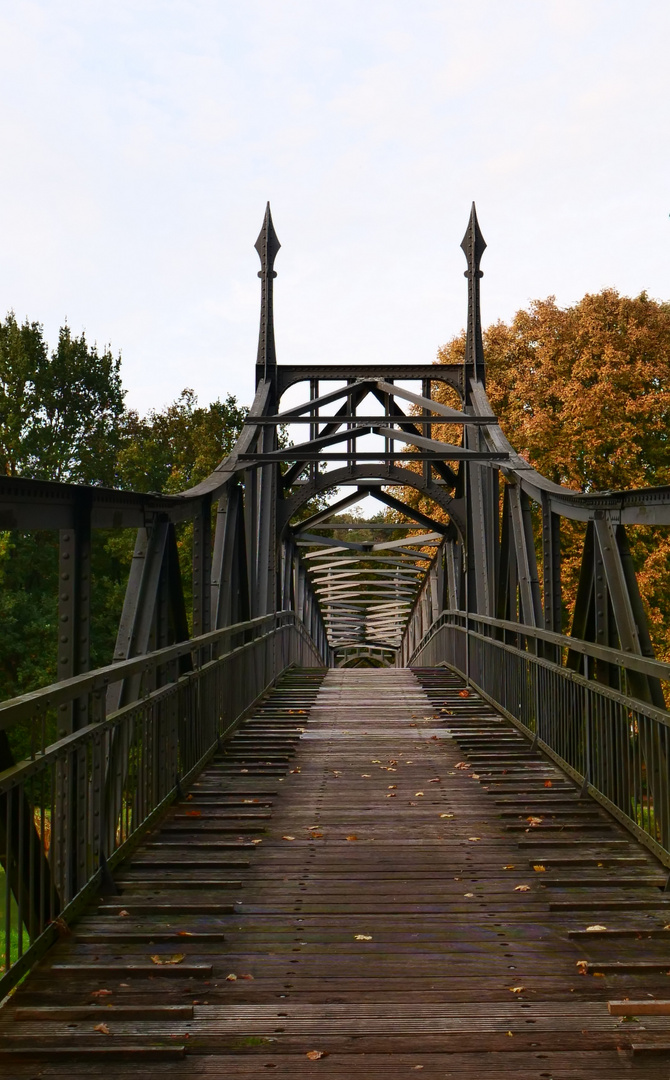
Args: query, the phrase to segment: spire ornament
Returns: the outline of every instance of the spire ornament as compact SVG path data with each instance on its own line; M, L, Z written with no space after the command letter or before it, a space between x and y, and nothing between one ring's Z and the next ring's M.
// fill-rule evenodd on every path
M269 203L268 201L261 231L254 246L260 257L261 269L258 273L261 283L261 311L257 363L257 377L268 377L268 368L276 366L276 354L274 334L273 299L273 280L277 275L273 268L275 258L281 246L274 229Z
M480 303L480 280L484 273L478 268L484 251L487 246L480 229L477 217L475 204L473 201L467 229L461 245L467 260L468 268L464 274L468 280L468 315L467 320L464 381L465 403L469 404L469 377L473 377L483 384L485 383L485 367L482 337Z

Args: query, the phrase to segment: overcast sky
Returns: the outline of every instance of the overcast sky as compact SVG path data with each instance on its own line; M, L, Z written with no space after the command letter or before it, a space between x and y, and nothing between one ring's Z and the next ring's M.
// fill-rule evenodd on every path
M129 403L143 410L163 406L188 385L206 402L231 391L247 404L251 399L258 321L258 258L253 248L268 198L282 247L276 262L276 331L279 362L426 362L465 323L466 287L461 242L473 198L488 247L483 260L483 322L509 318L532 298L553 294L564 305L605 286L670 298L670 140L668 136L670 4L664 0L286 0L5 0L0 5L0 310L43 322L51 341L66 317L73 330L121 352Z

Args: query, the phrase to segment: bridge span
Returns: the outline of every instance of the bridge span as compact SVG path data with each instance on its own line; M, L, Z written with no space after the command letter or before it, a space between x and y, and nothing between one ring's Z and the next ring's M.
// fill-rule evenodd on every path
M418 1073L436 1077L666 1077L669 1050L668 1017L654 999L667 999L670 896L664 890L668 872L601 808L474 691L463 697L464 683L443 669L338 670L292 673L264 700L123 865L114 891L105 889L0 1012L0 1068L17 1077L93 1076L104 1066L127 1078L276 1075L380 1078Z
M97 1076L106 1067L122 1078L294 1075L393 1079L409 1075L551 1080L667 1077L670 1064L670 891L669 664L656 660L627 537L630 525L670 525L670 488L577 493L541 476L508 442L487 397L479 297L484 242L473 207L462 246L468 263L467 337L464 364L278 365L273 318L274 263L279 247L268 207L256 247L261 259L261 314L255 398L235 449L204 482L176 497L0 477L0 525L5 529L59 531L58 682L0 704L0 998L0 1075L15 1078ZM137 536L112 664L91 670L91 534L96 529L136 528ZM561 522L582 522L583 544L577 597L570 613L563 598ZM192 529L192 611L187 613L176 540ZM341 512L372 496L390 513L362 525Z

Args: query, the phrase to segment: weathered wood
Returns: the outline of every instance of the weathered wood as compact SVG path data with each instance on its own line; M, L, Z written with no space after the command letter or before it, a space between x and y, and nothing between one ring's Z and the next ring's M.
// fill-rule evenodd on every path
M27 1058L37 1057L44 1076L89 1076L94 1062L113 1055L115 1077L142 1080L155 1076L256 1078L265 1067L286 1080L319 1072L331 1080L394 1080L421 1066L423 1076L462 1077L661 1080L668 1067L666 947L669 897L657 862L595 804L578 798L574 785L506 723L446 672L356 669L287 676L118 874L122 894L97 901L0 1011L0 1071L9 1062L18 1080L34 1076ZM649 993L651 1007L633 1022L615 1007L637 1003ZM291 752L275 737L279 728L293 740ZM305 1056L314 1048L327 1055L315 1062ZM99 1016L110 1034L94 1031Z

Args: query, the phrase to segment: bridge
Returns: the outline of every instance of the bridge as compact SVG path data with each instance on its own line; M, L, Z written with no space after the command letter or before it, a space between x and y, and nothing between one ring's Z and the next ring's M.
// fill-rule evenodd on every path
M666 693L670 665L655 659L627 538L630 525L670 525L670 488L577 493L541 476L508 442L487 397L479 299L484 242L473 207L462 246L467 262L467 338L464 364L278 365L273 326L274 265L279 245L268 207L256 246L261 262L261 315L254 401L234 450L204 482L175 496L1 477L0 524L3 529L59 531L58 683L0 704L0 840L3 966L0 981L0 1075L14 1078L92 1076L109 1063L118 1078L295 1076L360 1077L654 1078L666 1077L670 1058L670 806ZM138 530L112 665L91 670L92 529ZM562 616L561 521L583 522L582 572L568 634ZM192 618L187 617L175 530L192 523ZM392 513L363 524L346 510L371 497Z

